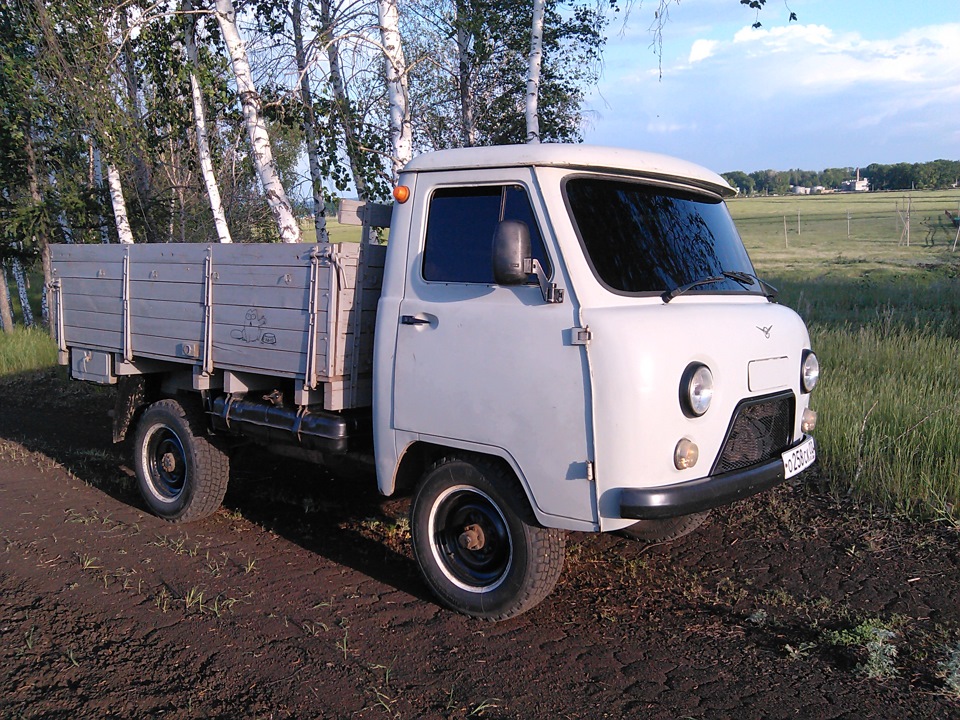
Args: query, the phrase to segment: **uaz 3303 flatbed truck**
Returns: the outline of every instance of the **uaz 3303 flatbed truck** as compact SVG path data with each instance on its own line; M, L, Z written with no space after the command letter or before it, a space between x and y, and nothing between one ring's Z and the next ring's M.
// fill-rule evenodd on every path
M229 479L229 448L240 440L323 463L346 457L371 459L382 494L410 493L413 553L428 585L445 605L469 615L498 620L524 612L549 595L562 570L566 530L618 532L650 540L679 536L697 526L710 509L757 493L799 473L815 461L814 414L808 404L820 371L802 319L774 300L775 291L757 276L723 200L734 192L720 176L688 162L653 154L599 147L546 144L442 151L416 157L398 179L387 244L187 244L55 246L52 251L54 314L61 359L76 379L117 385L114 439L131 434L139 489L152 512L174 522L200 519L219 508Z

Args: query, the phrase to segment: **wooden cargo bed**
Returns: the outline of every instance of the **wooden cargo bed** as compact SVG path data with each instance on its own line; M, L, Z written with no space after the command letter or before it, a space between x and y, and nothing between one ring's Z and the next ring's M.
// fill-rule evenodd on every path
M79 356L106 358L105 377L107 382L137 366L138 361L161 361L193 368L194 373L216 378L223 373L246 373L294 379L306 402L314 403L321 393L324 409L333 410L370 405L374 323L382 279L385 247L344 243L330 245L292 244L208 244L56 245L51 247L54 319L63 363L72 362L76 375Z

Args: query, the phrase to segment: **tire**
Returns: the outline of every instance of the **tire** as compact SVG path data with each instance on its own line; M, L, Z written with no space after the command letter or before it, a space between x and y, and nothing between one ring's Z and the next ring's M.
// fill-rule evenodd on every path
M514 477L500 466L484 459L449 457L438 461L426 471L415 491L411 506L411 531L413 552L424 578L435 594L447 607L467 615L488 620L503 620L529 610L551 593L562 571L566 537L564 531L540 527L534 521L525 495Z
M637 540L650 543L671 541L682 537L699 528L708 518L710 514L710 510L678 517L650 520L641 520L619 532L625 536Z
M216 512L222 504L229 478L229 459L225 452L206 437L201 412L189 412L176 400L166 399L151 404L143 413L139 421L134 443L134 463L140 492L149 509L158 516L172 522L188 522L204 518Z

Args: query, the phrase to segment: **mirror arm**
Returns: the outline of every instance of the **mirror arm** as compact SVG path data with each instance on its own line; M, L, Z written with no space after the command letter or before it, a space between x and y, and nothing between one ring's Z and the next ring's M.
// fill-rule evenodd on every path
M524 261L524 272L536 275L544 301L548 303L562 303L564 298L564 290L557 287L556 283L549 282L541 265L537 259L533 258L526 258Z

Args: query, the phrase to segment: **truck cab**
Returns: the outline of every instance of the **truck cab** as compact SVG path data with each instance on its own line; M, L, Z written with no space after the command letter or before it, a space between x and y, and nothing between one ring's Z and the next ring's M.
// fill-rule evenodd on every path
M797 473L815 460L809 397L820 371L805 326L795 312L774 302L774 290L758 278L722 199L734 193L722 178L697 166L655 154L582 146L529 145L437 152L413 160L399 180L409 198L394 209L390 241L378 314L374 382L374 427L379 487L386 495L409 481L404 459L453 453L455 458L482 458L522 490L521 509L535 526L584 531L621 531L651 540L696 526L710 509L756 493ZM453 603L467 603L488 572L497 577L496 560L470 574L477 552L466 549L456 502L445 496L453 517L447 539L439 522L429 523L417 559L436 564L440 581L464 591ZM528 267L512 279L497 276L497 255L514 250L501 236L520 227ZM493 528L504 509L496 506L478 514ZM462 489L461 506L490 503Z

